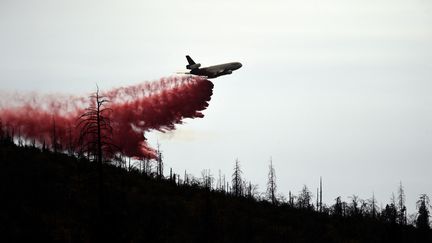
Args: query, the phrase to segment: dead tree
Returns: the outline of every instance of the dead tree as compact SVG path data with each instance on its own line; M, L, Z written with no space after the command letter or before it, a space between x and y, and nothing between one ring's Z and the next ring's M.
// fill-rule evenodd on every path
M402 184L402 182L400 182L400 185L398 189L398 199L397 203L398 215L398 220L399 224L404 225L408 224L407 223L407 216L406 214L407 212L405 204L406 199L405 197L405 193Z
M141 161L142 167L141 172L146 175L151 175L152 169L152 167L151 160L147 158L142 158Z
M310 191L309 190L305 184L299 194L297 201L297 204L298 208L305 209L311 209L312 207L311 202L312 196L312 192Z
M273 204L277 204L276 193L277 188L276 181L276 175L275 170L272 163L272 158L270 158L269 170L268 174L267 191L267 197L271 202Z
M239 160L237 159L236 158L235 164L234 171L232 175L232 192L234 195L235 196L241 196L242 194L242 180L241 176L242 172L240 168Z
M288 205L291 207L294 207L295 205L295 197L296 196L292 195L291 191L289 191L288 201Z
M376 218L377 214L377 202L374 194L373 192L372 198L369 199L368 202L369 200L369 204L370 210L369 208L370 215L372 218Z
M319 198L320 196L319 201L319 212L322 212L322 177L320 177L320 185Z
M210 169L205 169L201 171L202 181L202 185L205 189L210 190L212 189L213 181L214 183L214 178L212 174L211 173Z
M218 174L218 178L216 184L216 190L221 191L222 191L222 182L221 171L219 168Z
M158 142L157 147L157 159L156 157L157 162L156 167L157 165L157 177L159 180L163 178L163 158L162 151L160 149L160 145Z
M82 152L87 152L89 158L92 157L97 164L98 178L98 190L99 212L100 218L103 214L103 207L104 203L103 196L103 175L102 164L104 161L104 157L114 157L115 148L117 148L112 142L112 129L109 117L112 110L105 105L109 102L104 96L99 95L99 89L98 87L96 93L90 97L91 103L89 107L85 109L85 113L79 117L78 127L80 130L80 135L79 140L83 150Z
M94 95L90 96L91 104L79 118L78 128L80 129L80 135L79 140L83 150L88 153L89 156L93 156L93 159L101 166L105 157L112 156L114 155L116 146L112 142L112 128L110 124L110 113L113 111L105 105L109 102L104 96L99 95L99 88Z

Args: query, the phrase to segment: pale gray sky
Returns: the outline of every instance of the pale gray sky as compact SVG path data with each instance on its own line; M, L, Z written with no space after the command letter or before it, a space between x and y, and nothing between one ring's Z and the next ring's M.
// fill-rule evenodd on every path
M264 192L270 155L276 168L279 191L287 196L289 190L297 193L305 183L314 193L320 176L324 176L324 202L331 204L338 195L345 197L355 194L367 199L374 191L377 199L385 205L401 180L405 186L410 213L414 211L414 204L420 192L432 195L432 2L427 0L362 0L352 1L334 0L210 1L202 0L166 1L57 1L39 0L29 1L1 0L0 5L0 83L2 91L86 94L94 89L96 83L104 89L154 80L184 69L186 62L184 55L189 54L204 65L233 61L241 61L244 67L234 73L214 80L214 94L203 119L189 120L170 135L148 134L153 145L159 139L164 151L166 165L181 173L184 169L199 177L201 169L211 169L215 175L220 168L227 175L231 174L235 158L239 158L246 178L258 184Z

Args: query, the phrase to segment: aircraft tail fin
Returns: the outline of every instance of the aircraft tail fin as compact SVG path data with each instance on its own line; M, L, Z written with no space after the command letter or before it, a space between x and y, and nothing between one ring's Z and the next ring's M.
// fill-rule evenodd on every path
M193 60L189 55L186 55L186 58L190 66L191 65L196 64Z
M188 69L196 69L200 67L201 65L202 64L196 63L194 62L192 58L188 55L186 55L186 58L189 64L185 67Z

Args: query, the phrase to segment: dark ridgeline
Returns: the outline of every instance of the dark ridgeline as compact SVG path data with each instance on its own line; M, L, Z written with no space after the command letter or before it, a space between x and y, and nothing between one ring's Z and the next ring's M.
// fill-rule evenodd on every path
M163 177L162 152L158 148L158 159L154 161L146 159L136 161L104 155L100 156L97 146L87 146L91 151L68 153L67 146L59 145L50 149L23 138L17 130L0 122L0 232L0 242L35 241L48 242L206 242L428 242L432 240L429 218L429 199L426 194L421 195L417 204L418 214L414 221L407 216L404 191L401 183L396 197L392 196L388 205L379 209L374 194L370 199L364 200L355 195L349 197L349 202L344 202L339 196L330 207L322 203L322 183L320 179L319 199L314 206L312 193L305 184L297 196L290 193L288 199L276 194L276 176L272 161L269 166L267 190L265 194L257 194L257 186L243 179L240 162L236 159L230 187L225 176L220 175L216 183L210 170L203 170L200 179L184 172L183 179L171 170L169 177ZM97 131L92 138L90 144L98 144ZM99 176L103 168L103 182ZM99 196L103 187L103 201Z

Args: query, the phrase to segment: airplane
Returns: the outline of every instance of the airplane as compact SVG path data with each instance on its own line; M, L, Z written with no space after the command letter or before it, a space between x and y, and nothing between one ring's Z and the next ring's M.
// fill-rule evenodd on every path
M212 66L200 68L201 64L199 63L195 63L192 58L188 55L186 55L186 58L188 62L188 66L187 64L186 67L190 71L184 74L189 74L201 76L204 76L208 78L215 78L223 75L227 75L232 73L232 71L236 70L242 67L242 64L239 62L234 62L228 63Z

